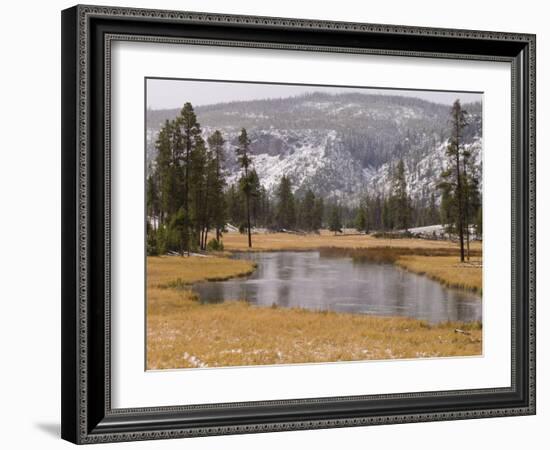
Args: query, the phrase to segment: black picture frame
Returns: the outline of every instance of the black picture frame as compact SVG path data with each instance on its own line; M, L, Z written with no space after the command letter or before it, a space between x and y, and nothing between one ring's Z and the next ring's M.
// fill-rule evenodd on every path
M430 28L279 18L242 16L79 5L62 11L62 438L78 444L90 443L353 426L535 414L535 35L527 34ZM110 183L109 111L110 91L110 45L113 40L138 40L160 42L177 42L183 39L199 43L214 42L218 45L425 57L510 62L512 69L512 262L512 361L511 386L503 388L321 398L223 404L144 408L117 410L111 408L110 391Z

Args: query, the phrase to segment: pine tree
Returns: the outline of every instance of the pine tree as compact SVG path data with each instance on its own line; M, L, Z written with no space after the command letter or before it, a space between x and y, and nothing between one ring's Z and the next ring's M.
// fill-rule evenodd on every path
M477 178L477 172L476 167L471 157L471 151L465 147L462 152L463 174L464 207L466 248L466 256L469 261L470 257L470 225L478 220L477 211L481 206L481 202L479 190L479 182Z
M260 185L258 192L257 205L258 203L258 221L260 225L267 228L271 228L273 225L273 210L269 193L263 185Z
M441 183L439 186L442 192L441 194L440 211L440 219L441 223L445 225L445 229L448 234L451 234L455 232L455 203L450 187L449 183Z
M151 225L151 232L155 232L158 227L159 213L159 203L158 188L156 180L156 173L151 170L149 175L147 179L147 191L146 195L147 203L147 211L148 221Z
M475 226L476 230L476 234L478 238L481 238L483 234L483 229L482 222L483 224L482 217L482 208L480 205L478 209L477 209Z
M199 182L199 186L193 186L191 182L192 171L200 169L199 165L202 160L202 153L204 149L204 143L201 136L201 130L191 103L186 102L175 122L174 151L178 160L181 161L177 166L183 169L181 179L183 185L182 194L183 199L182 206L184 224L183 227L183 247L189 255L191 243L192 214L198 219L198 211L191 212L191 204L192 196L191 187L194 187L194 200L196 204L199 200L199 194L201 187L200 178L202 177L197 173L193 173L193 178Z
M357 213L355 221L355 227L358 232L364 232L366 228L366 218L365 213L363 208L359 207L357 210Z
M358 232L362 232L369 233L369 224L368 209L369 199L367 195L363 200L361 200L357 209L355 219L355 227Z
M441 175L441 180L439 187L442 191L442 206L445 215L449 221L448 232L454 231L459 235L460 251L460 261L464 262L465 257L464 246L464 233L467 222L467 218L465 212L465 180L463 170L464 146L462 140L463 130L467 124L466 117L466 113L462 108L458 98L454 103L451 109L451 136L446 150L446 154L448 158L448 167Z
M189 201L188 205L189 223L189 228L191 232L189 247L195 248L195 246L202 250L205 248L204 237L204 231L207 226L208 210L208 170L209 156L207 152L204 140L200 136L196 136L194 142L190 158L189 183Z
M382 203L381 218L381 225L383 230L392 230L394 227L394 215L393 213L394 209L393 205L394 201L393 197L388 197L390 198L385 198L381 201Z
M208 234L212 226L219 203L219 198L220 196L223 202L223 191L218 193L217 188L217 176L215 154L209 148L206 152L205 173L205 184L204 182L205 191L203 196L202 223L200 238L200 247L203 251L207 249L208 238ZM216 240L215 248L219 248L219 240Z
M468 161L470 156L470 152L463 148L462 155L462 173L463 181L462 179L463 197L464 223L465 236L466 244L466 258L469 262L470 258L470 227L471 211L470 202L471 194L470 192L471 188L470 184L471 182L468 171Z
M308 231L312 231L316 230L315 219L315 196L312 190L308 189L305 194L301 207L301 226L304 230Z
M382 208L383 210L381 195L377 193L375 197L370 197L368 200L371 219L371 227L376 230L379 230L383 228L382 221Z
M224 194L224 190L226 184L223 166L225 159L223 150L225 142L220 131L216 130L208 139L208 143L211 154L213 176L213 180L210 187L211 197L212 220L216 231L216 240L219 242L226 223L226 206Z
M401 158L398 163L393 176L391 198L391 206L393 218L393 226L399 229L407 230L409 228L411 220L411 214L410 199L407 192L407 187L404 162Z
M470 205L471 217L469 221L474 224L475 232L478 239L482 239L482 222L483 218L482 211L482 202L481 193L479 187L479 181L476 176L472 176L470 180ZM470 171L471 174L474 174L474 171Z
M335 233L333 234L335 235L342 232L342 227L340 211L338 204L334 204L331 208L331 211L329 223L329 230Z
M159 133L155 144L157 151L155 170L158 178L159 191L159 225L163 225L171 213L176 212L173 206L174 200L174 186L175 184L173 166L174 168L174 161L172 153L172 146L171 137L173 124L167 120Z
M258 175L255 169L251 169L249 173L250 195L251 222L255 228L258 226L258 221L260 214L261 206L260 202L261 202L260 196L261 186Z
M315 201L313 216L313 230L317 231L322 229L324 221L324 201L322 197L318 197Z
M278 204L277 207L277 224L279 228L286 229L292 229L295 225L296 219L295 200L292 191L290 179L283 175L281 179L279 187L277 191Z
M252 248L251 227L251 223L250 200L252 193L254 187L249 176L249 168L252 162L249 153L250 139L249 139L245 128L242 128L238 140L239 144L236 150L239 165L244 170L239 181L240 188L243 193L245 198L246 218L246 225L248 236L248 247Z
M188 234L187 226L188 222L185 217L183 208L180 208L177 213L173 215L170 222L168 226L168 232L169 236L168 241L170 249L179 251L183 255L185 250L189 250L185 248L186 242L186 238Z
M155 231L148 220L146 226L146 250L148 256L155 256L159 255L159 249L157 235L156 229Z
M226 197L227 209L229 219L233 226L239 227L244 220L244 202L242 193L236 185L232 184L226 192L225 199Z

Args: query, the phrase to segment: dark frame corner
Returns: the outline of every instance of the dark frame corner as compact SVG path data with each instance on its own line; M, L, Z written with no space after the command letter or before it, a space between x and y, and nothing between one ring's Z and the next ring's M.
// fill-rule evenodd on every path
M62 437L74 444L351 426L535 414L535 35L525 34L259 17L79 5L62 11ZM109 81L110 43L114 40L139 40L161 42L214 42L221 45L340 52L501 61L509 62L512 67L512 164L513 282L512 385L508 388L482 389L471 391L429 392L413 396L407 394L261 402L246 404L220 404L205 408L184 407L113 410L110 403L109 302L109 181Z

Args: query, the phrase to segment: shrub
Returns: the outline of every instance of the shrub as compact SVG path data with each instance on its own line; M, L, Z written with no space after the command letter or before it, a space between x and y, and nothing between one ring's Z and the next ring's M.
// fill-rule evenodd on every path
M166 227L162 224L157 230L155 234L156 234L156 240L157 254L161 255L166 253L167 251L167 236Z
M223 251L224 249L223 242L220 241L214 238L207 243L207 251Z
M159 252L157 238L157 232L148 226L147 233L147 255L150 256L158 256Z

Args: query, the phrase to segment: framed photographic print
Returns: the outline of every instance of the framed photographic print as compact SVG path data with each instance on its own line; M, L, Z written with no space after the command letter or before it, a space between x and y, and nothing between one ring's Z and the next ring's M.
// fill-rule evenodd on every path
M91 6L76 6L62 12L62 227L62 437L75 444L535 414L535 35Z

